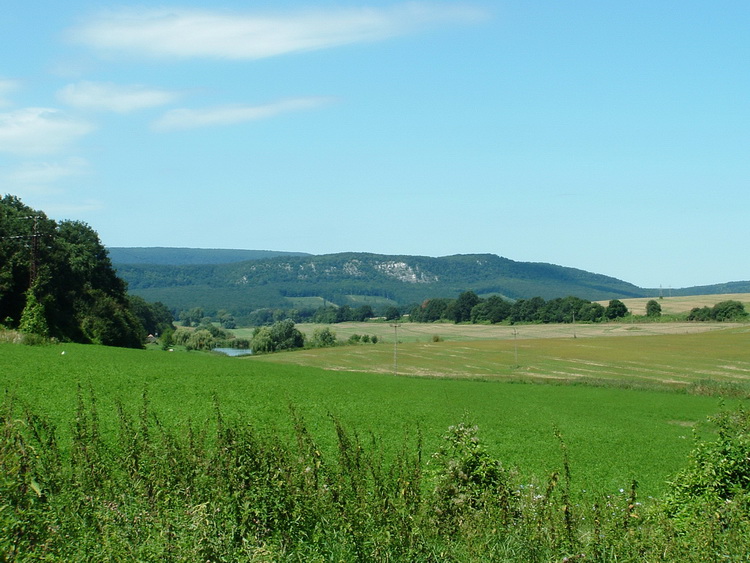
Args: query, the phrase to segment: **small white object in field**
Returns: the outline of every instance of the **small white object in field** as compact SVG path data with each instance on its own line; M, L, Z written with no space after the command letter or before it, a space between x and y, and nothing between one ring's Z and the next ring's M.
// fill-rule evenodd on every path
M67 352L63 351L62 350L61 355L65 355L65 353Z

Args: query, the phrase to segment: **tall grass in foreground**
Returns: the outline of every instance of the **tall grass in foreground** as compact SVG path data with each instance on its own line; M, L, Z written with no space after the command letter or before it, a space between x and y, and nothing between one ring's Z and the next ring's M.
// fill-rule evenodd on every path
M480 441L477 428L464 420L447 429L437 453L425 454L419 430L403 439L400 456L385 456L377 439L352 433L334 417L330 419L339 443L335 454L324 455L297 410L289 409L296 437L291 443L243 418L226 418L216 403L214 429L165 425L151 408L146 392L136 413L118 408L118 428L113 438L102 438L95 394L79 389L72 425L72 447L60 450L53 425L7 396L0 409L0 556L4 561L418 561L679 561L742 560L750 551L749 494L750 417L742 411L717 416L718 440L699 443L664 500L639 501L637 483L617 495L590 497L571 496L570 469L564 437L558 433L560 448L559 469L540 482L531 481L491 456Z

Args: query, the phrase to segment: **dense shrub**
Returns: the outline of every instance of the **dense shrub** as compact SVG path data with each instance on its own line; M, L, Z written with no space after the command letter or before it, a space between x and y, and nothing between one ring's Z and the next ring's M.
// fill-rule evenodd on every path
M314 348L329 347L335 346L337 343L336 333L328 327L323 327L321 328L316 328L313 332L309 345Z
M474 516L489 510L495 513L498 508L506 523L511 517L511 508L515 500L513 496L510 475L499 460L492 458L477 437L478 427L462 422L457 425L449 427L448 432L443 436L444 444L433 456L431 461L436 469L435 474L435 487L431 504L432 517L435 525L445 533L453 533L467 526Z
M745 309L744 304L738 301L732 300L727 300L718 303L711 308L705 306L701 308L693 308L686 319L693 321L708 321L712 320L719 321L723 321L744 320L748 314Z
M725 503L734 501L738 497L747 497L750 493L750 413L741 409L733 412L724 411L710 419L716 426L717 438L713 441L698 441L690 455L687 467L676 476L672 483L672 490L668 498L668 505L672 512L680 512L705 502L714 503Z

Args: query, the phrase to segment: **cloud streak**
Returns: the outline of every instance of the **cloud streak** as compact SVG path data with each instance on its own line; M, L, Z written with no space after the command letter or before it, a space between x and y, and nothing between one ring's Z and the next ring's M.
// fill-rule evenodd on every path
M11 112L0 114L0 152L5 152L17 155L29 155L50 154L62 151L81 137L93 131L95 127L87 122L71 117L56 109L31 107Z
M102 111L110 111L118 113L127 113L138 110L165 105L174 101L179 97L177 93L140 86L123 86L110 83L103 83L82 81L75 84L69 84L58 92L58 99L66 104L79 109Z
M360 8L308 11L282 15L261 15L224 13L194 10L133 10L114 12L100 15L71 31L70 40L101 50L155 58L189 58L196 57L228 59L258 59L290 53L329 48L349 44L377 41L414 32L422 28L449 23L473 22L485 18L486 14L479 9L460 4L453 5L413 2L385 8Z
M330 102L330 98L296 98L263 105L229 105L197 110L189 109L177 109L169 111L161 118L152 124L152 128L157 131L165 131L184 130L210 126L227 125L269 118L282 114L318 107Z

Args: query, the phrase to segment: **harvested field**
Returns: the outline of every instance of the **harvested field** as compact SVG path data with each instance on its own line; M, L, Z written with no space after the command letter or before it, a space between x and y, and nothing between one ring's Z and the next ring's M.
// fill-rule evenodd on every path
M669 296L669 290L663 290L665 295L662 299L657 296L645 298L621 299L632 314L639 315L646 315L646 303L652 299L656 299L662 307L662 314L675 314L688 313L694 308L698 308L706 306L711 307L720 302L730 300L740 301L745 305L746 309L750 310L750 294L746 293L734 294L724 294L702 295L673 297ZM599 303L606 306L609 301L600 301Z
M336 371L368 372L418 376L523 380L607 382L627 385L681 387L708 381L724 384L741 384L750 380L750 326L714 323L654 323L639 325L614 324L608 325L583 325L575 327L576 337L572 335L572 325L538 325L518 327L514 338L513 327L488 327L454 326L457 331L440 342L425 341L427 335L419 332L420 325L404 325L399 330L399 344L394 346L393 337L376 345L365 344L254 357L248 361L264 361L313 366ZM401 339L402 333L411 334L412 340ZM493 339L487 329L493 329ZM484 331L472 332L473 327Z
M714 331L743 325L730 323L673 322L665 323L639 323L623 321L591 324L570 324L506 325L478 325L443 323L399 323L396 330L392 324L368 322L360 323L350 322L331 325L301 324L295 326L310 337L316 328L327 327L335 332L339 340L346 340L353 334L377 335L379 340L392 343L397 332L399 342L431 342L435 339L447 341L500 340L553 338L586 338L608 336L637 336L667 334L690 334ZM249 329L246 335L243 331L233 331L240 336L248 336L253 332Z

